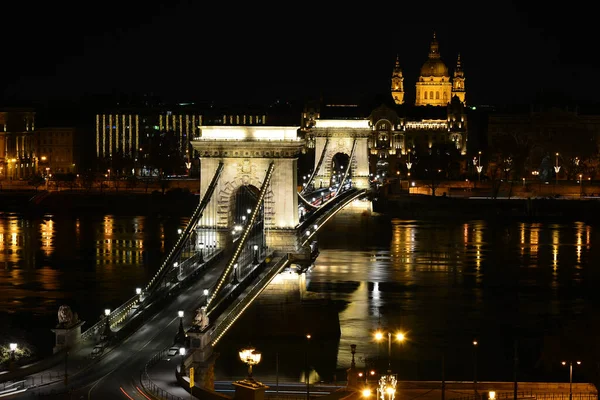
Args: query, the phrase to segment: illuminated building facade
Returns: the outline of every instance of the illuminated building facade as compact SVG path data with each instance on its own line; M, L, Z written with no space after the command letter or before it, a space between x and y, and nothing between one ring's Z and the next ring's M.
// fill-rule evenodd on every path
M217 109L212 106L198 107L191 103L183 103L170 107L163 106L151 107L142 107L134 109L121 109L95 114L95 153L101 169L111 168L114 174L131 175L130 168L134 175L156 175L156 170L151 163L158 139L168 136L175 147L176 156L180 158L182 170L189 165L191 169L197 168L198 155L191 146L191 140L201 136L200 125L265 125L267 118L265 111L246 108L242 111L229 109ZM119 172L116 165L128 165Z
M75 146L76 132L76 128L72 127L46 127L37 129L33 132L33 138L36 157L38 168L36 172L41 174L54 173L76 173L76 150Z
M421 68L420 75L416 84L416 89L415 106L437 106L444 107L448 105L455 96L465 105L465 78L459 54L452 79L447 67L441 58L438 41L434 32L429 52L428 58ZM400 105L405 103L404 80L399 58L397 57L392 73L391 86L391 93L395 103Z
M32 174L36 171L36 162L32 137L33 132L35 128L35 112L31 109L5 109L0 112L0 179L17 179L26 177Z

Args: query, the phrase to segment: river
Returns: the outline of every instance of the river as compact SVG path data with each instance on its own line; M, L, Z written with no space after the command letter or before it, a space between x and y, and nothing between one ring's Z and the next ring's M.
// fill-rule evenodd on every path
M261 332L269 327L252 326L251 320L236 328L248 331L245 342L225 338L218 347L216 378L243 376L245 368L237 358L237 350L251 342L263 352L263 362L254 368L257 379L301 380L306 364L311 368L311 380L343 380L351 359L350 344L357 344L356 366L384 370L389 363L400 379L440 379L443 369L448 380L485 380L512 380L516 343L519 380L569 379L559 360L582 358L586 367L574 372L574 380L590 379L595 369L600 295L597 287L599 268L598 228L581 222L542 222L463 220L397 220L378 215L345 210L328 222L318 235L320 254L306 278L308 292L329 298L339 306L340 339L312 337L310 341L265 339ZM43 355L51 351L53 337L49 330L55 322L59 305L67 304L91 325L106 308L113 308L134 294L152 275L186 219L118 216L50 216L30 220L15 214L0 215L0 320L5 334L16 341L23 336ZM379 327L385 332L403 331L407 339L402 343L393 342L389 354L386 340L378 345L372 337Z

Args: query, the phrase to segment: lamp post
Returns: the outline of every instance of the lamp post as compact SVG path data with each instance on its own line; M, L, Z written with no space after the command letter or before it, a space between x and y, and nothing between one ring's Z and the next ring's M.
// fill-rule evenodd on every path
M557 151L556 156L556 163L554 167L555 172L556 176L555 180L557 185L558 183L558 175L561 167L559 165L559 154Z
M391 353L392 333L390 332L387 333L388 341L388 369L387 371L389 375L391 372ZM382 331L378 330L375 334L375 340L379 342L384 339L384 334ZM401 332L397 332L395 335L396 340L401 343L405 340L405 335Z
M14 368L15 354L17 347L17 343L11 343L9 344L10 354L10 365L9 369L11 370Z
M582 184L582 174L579 174L580 191L580 199L583 195Z
M253 247L254 253L254 258L253 262L254 264L258 264L259 263L258 258L258 245L254 245Z
M572 385L573 365L573 361L570 361L568 362L569 366L569 400L572 400ZM562 361L562 365L565 366L566 366L567 362L566 361ZM576 361L577 366L578 365L581 365L581 361Z
M478 174L478 181L481 182L481 173L483 168L482 165L480 165L476 166L476 167Z
M204 288L203 293L205 299L204 300L204 304L206 305L208 301L209 290Z
M204 243L202 242L200 242L199 245L200 254L199 255L199 261L200 263L204 263L203 252L204 247Z
M179 354L181 355L181 359L180 374L182 374L183 375L185 371L184 359L186 352L186 351L185 347L180 347L179 350Z
M183 309L178 311L179 323L179 327L178 332L176 338L176 343L178 343L183 344L184 342L185 337L185 333L183 325L183 319L184 313Z
M408 154L408 161L406 162L407 170L407 176L410 177L410 172L412 165L411 161L410 160L410 156L411 152L409 149Z
M309 382L309 372L308 355L310 340L312 336L310 335L312 334L306 334L306 340L305 360L305 364L306 392L306 400L310 400Z
M474 390L477 395L477 352L478 342L479 341L475 340L471 343L473 343L473 369L474 375L473 379L474 385Z
M110 336L112 332L110 328L110 315L111 311L110 309L106 309L104 310L105 318L106 322L104 331L103 335L105 339L108 339Z
M251 348L246 348L239 351L239 356L241 361L248 365L248 381L254 381L252 374L252 367L258 364L261 360L261 353L254 348L250 347Z
M239 283L238 276L237 277L238 273L237 271L238 267L238 263L235 263L233 267L233 279L232 283L234 284L238 284Z

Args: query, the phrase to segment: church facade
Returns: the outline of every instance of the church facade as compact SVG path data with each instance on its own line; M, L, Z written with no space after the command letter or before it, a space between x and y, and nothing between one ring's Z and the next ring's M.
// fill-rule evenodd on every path
M369 108L356 104L321 104L316 107L304 109L302 125L308 136L310 147L311 131L315 119L359 119L368 120L369 132L368 142L370 171L379 175L401 177L413 176L418 179L424 163L431 163L432 157L451 155L453 167L440 168L440 178L455 178L463 172L468 138L466 106L465 78L459 56L452 78L440 55L438 42L435 33L429 49L429 55L422 67L416 86L416 97L414 103L407 101L404 90L404 80L398 57L392 70L390 95L380 103L373 104Z

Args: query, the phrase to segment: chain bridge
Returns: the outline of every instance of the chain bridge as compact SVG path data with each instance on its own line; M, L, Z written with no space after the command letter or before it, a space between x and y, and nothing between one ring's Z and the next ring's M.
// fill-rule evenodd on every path
M298 157L306 145L305 138L300 137L298 127L249 125L201 127L201 135L190 141L200 157L200 201L155 275L136 295L113 311L107 310L107 316L81 334L81 339L104 340L114 332L126 329L128 324L139 326L139 322L132 323L138 311L152 309L159 313L164 300L201 278L210 282L198 295L198 308L186 311L195 313L194 325L185 332L182 323L175 341L189 348L183 363L186 372L194 366L195 380L207 388L213 388L212 372L215 356L212 350L235 322L279 273L295 264L300 270L312 265L319 252L315 235L328 220L351 202L366 198L369 188L367 143L368 129L354 129L346 125L334 126L325 122L325 130L314 130L319 134L317 143L320 153L315 159L315 166L309 180L298 187ZM347 162L344 168L332 167L333 157L338 153L344 154Z

